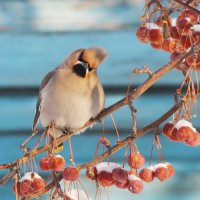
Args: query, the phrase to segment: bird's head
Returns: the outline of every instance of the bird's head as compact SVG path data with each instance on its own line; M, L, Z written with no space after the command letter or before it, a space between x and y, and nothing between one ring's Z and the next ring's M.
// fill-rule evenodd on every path
M83 49L78 49L71 53L67 59L67 66L69 66L75 74L83 78L84 78L89 74L93 72L95 72L99 65L105 58L107 54L106 50L102 49L103 48L92 47L91 48Z

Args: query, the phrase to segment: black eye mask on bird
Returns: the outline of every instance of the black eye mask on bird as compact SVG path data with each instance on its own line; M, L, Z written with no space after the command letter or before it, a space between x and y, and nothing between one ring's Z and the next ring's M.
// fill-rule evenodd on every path
M81 61L78 61L77 64L76 63L73 67L73 72L79 76L84 78L88 72L90 72L92 70L89 66L89 64Z
M92 69L89 65L89 63L85 62L84 62L82 58L84 50L79 56L78 58L78 62L73 66L73 72L77 74L79 76L84 78L88 72L92 71Z

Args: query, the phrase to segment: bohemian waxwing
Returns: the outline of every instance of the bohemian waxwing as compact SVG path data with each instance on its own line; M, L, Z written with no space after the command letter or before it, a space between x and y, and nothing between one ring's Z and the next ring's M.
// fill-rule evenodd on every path
M37 128L39 120L43 126L43 127L47 127L53 120L57 129L56 132L56 138L64 133L60 130L73 130L82 127L89 120L97 115L104 107L104 91L100 82L97 76L97 69L100 63L103 61L107 54L105 50L101 48L92 47L86 49L82 48L74 51L56 68L45 76L41 83L39 91L39 96L37 101L35 117L33 123L33 133Z

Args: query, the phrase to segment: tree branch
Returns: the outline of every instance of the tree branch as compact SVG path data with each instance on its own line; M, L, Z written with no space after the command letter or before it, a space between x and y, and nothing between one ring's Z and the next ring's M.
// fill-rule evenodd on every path
M200 15L200 11L196 9L188 4L183 2L180 0L172 0L175 2L179 4L185 8L187 8L187 9L192 11L193 12L199 15Z

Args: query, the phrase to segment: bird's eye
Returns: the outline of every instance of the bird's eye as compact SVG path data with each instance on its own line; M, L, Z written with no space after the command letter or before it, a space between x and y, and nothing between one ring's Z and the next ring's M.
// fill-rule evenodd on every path
M87 70L85 66L81 63L77 63L77 64L73 66L73 72L79 76L84 78L86 76Z

